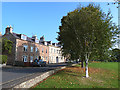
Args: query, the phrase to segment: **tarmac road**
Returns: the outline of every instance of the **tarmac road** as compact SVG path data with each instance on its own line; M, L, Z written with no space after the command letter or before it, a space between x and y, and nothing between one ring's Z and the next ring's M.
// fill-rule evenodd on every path
M16 67L6 66L2 67L2 70L1 69L0 72L2 71L2 78L2 82L0 82L0 85L2 85L2 88L11 88L17 85L18 84L19 84L25 81L33 78L41 74L43 74L43 73L48 71L51 70L58 68L62 66L66 66L66 64L64 63L60 64L50 64L46 66L48 67Z

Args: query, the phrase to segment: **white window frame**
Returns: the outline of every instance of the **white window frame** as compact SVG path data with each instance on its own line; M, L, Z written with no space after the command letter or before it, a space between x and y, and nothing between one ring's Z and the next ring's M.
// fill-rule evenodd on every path
M23 45L23 51L27 52L28 48L28 45Z
M31 48L31 52L33 52L34 47L32 45Z
M51 47L51 52L52 54L52 50L53 50Z
M42 55L42 60L44 60L44 57Z
M33 62L33 56L30 56L30 62Z
M35 51L38 52L38 48L36 47Z
M27 55L23 55L23 62L28 62L27 58L28 60L28 56ZM25 57L26 57L26 58L25 59Z

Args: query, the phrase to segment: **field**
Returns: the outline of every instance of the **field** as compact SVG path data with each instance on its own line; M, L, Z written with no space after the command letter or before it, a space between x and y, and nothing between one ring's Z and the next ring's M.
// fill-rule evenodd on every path
M35 86L33 87L36 88L118 88L118 63L116 62L100 62L96 63L89 63L89 76L91 77L87 78L83 77L85 76L85 69L83 69L79 66L81 65L77 65L73 67L68 67L63 70L60 71L56 73L56 74L49 77L45 80L42 82L41 82Z

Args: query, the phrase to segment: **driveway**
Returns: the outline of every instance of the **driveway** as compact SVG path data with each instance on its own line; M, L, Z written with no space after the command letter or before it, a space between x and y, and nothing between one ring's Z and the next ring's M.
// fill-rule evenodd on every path
M2 85L2 88L10 88L16 86L16 85L21 83L25 81L35 77L41 74L43 74L43 73L48 71L51 70L58 68L62 66L66 66L66 64L64 63L62 64L50 64L46 66L48 67L12 67L10 66L6 67L2 67L2 71L1 69L0 72L2 72L2 82L0 82L0 85Z

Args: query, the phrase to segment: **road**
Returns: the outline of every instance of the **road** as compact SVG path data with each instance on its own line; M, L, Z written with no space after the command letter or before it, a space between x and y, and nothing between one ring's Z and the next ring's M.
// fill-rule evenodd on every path
M48 67L2 67L2 71L1 69L0 72L2 72L2 82L0 82L0 85L2 85L2 88L11 88L17 85L18 84L19 84L25 81L33 78L41 74L43 74L43 73L48 71L51 70L58 68L62 66L66 66L66 64L64 63L62 64L50 64L46 66Z

